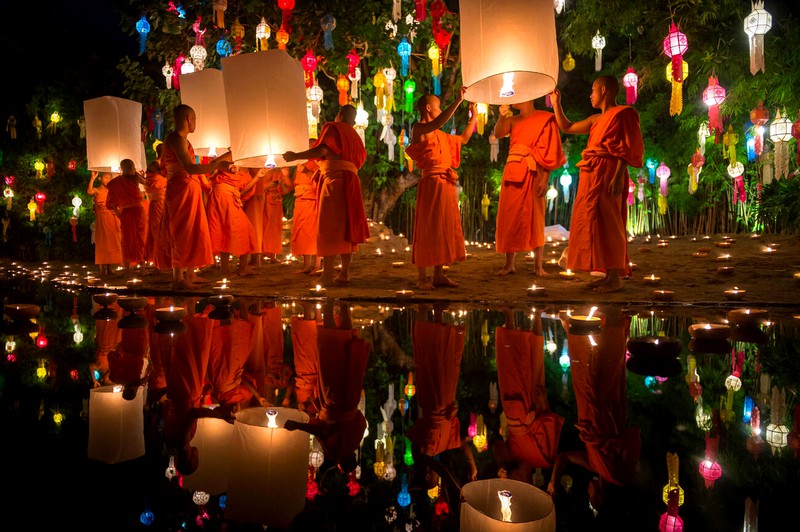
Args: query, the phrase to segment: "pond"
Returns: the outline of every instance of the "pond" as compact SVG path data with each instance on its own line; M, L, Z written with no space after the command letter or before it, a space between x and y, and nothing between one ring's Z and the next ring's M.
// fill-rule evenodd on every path
M452 303L410 304L328 299L204 298L88 289L6 265L0 274L5 306L0 391L6 517L37 529L50 524L86 530L262 529L313 530L490 530L481 518L502 529L498 486L510 492L511 522L538 519L557 531L616 529L623 518L640 530L657 530L661 519L680 517L689 529L727 532L757 520L765 530L776 529L800 494L797 385L800 381L798 318L782 308L745 309L564 305L559 308L487 307Z

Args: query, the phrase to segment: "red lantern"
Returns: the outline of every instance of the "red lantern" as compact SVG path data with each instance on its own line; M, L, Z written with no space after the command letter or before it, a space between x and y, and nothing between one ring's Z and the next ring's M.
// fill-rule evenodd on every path
M683 532L683 519L678 515L679 499L679 490L676 488L669 491L667 507L667 512L661 515L659 523L659 532Z
M295 6L295 0L278 0L278 5L282 12L282 20L281 29L284 29L287 33L291 33L291 23L292 11Z
M626 105L632 105L636 102L638 95L638 76L634 71L633 67L629 67L623 78L623 84L626 88Z
M301 60L301 65L305 73L304 80L305 78L305 87L308 89L314 85L314 72L317 67L318 61L312 50L308 50Z
M718 78L712 75L709 79L709 84L703 92L703 100L709 108L709 130L716 133L715 143L719 143L719 138L723 132L723 126L719 106L725 99L726 95L726 90L718 84Z
M756 154L760 156L763 150L764 130L764 126L769 120L769 110L763 106L763 102L759 101L758 106L750 112L750 120L754 126L754 150Z
M70 223L72 230L72 236L73 242L77 243L77 229L78 219L77 217L73 215L70 219L69 223Z
M427 16L427 0L415 0L415 20L419 22L423 21Z
M37 208L36 210L38 215L43 213L43 204L46 199L46 194L40 191L35 194L34 198L36 202Z
M356 77L356 68L358 65L360 60L355 50L351 48L351 51L346 55L346 59L348 63L348 75L351 79Z
M44 349L48 344L48 340L45 334L44 327L40 327L36 340L36 344L40 349Z
M435 0L431 3L430 10L432 21L432 27L434 35L435 35L439 27L439 23L442 17L447 13L447 9L444 2L441 0Z
M77 165L76 161L74 160L70 160L68 164L68 169L72 171L73 171L76 169Z
M792 126L791 133L794 138L798 140L798 160L800 160L800 111L798 114L798 119Z
M348 492L351 497L355 497L360 491L360 485L357 481L356 474L354 471L349 473L349 479L347 484Z
M706 442L705 459L700 462L698 469L699 473L704 478L706 488L710 488L714 486L715 481L721 477L722 472L720 464L716 460L716 456L718 451L719 437L711 437L706 434Z
M686 35L679 31L672 21L668 35L663 42L664 54L671 58L672 62L672 77L677 82L683 82L682 63L682 57L688 49L688 43Z

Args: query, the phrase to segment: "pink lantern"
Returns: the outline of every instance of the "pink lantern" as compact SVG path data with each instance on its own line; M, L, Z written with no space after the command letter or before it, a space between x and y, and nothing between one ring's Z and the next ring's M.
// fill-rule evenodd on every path
M677 82L683 82L682 65L682 57L688 48L688 43L686 35L679 31L673 21L667 36L663 42L664 53L672 59L672 77Z
M704 479L706 488L710 488L714 486L715 481L720 478L722 473L720 464L716 460L716 456L718 451L719 441L719 436L711 438L707 433L706 440L705 459L700 462L698 469L699 473Z
M683 532L683 519L678 515L679 499L679 490L677 487L669 491L667 506L667 512L661 515L659 523L659 532Z
M301 60L301 65L305 73L305 85L306 89L311 88L314 84L314 72L317 67L318 61L312 50L308 50Z
M671 172L670 168L665 165L663 161L659 165L656 170L656 174L660 181L660 192L662 196L667 197L667 183L670 176Z
M629 67L623 78L623 84L626 88L626 105L634 105L638 96L638 76L634 71L633 67Z
M792 126L791 133L794 138L798 140L798 158L800 161L800 111L798 114L798 119Z
M709 84L703 92L703 101L709 108L709 129L716 134L717 138L723 133L723 126L719 106L725 99L726 95L726 90L718 84L718 78L712 75L709 79ZM718 144L718 138L714 141Z

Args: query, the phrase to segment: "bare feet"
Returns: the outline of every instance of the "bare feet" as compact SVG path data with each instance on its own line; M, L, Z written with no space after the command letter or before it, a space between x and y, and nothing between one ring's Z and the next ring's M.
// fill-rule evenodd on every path
M456 282L443 275L440 277L434 278L432 283L434 287L458 287L459 283Z
M434 287L432 283L426 280L427 281L418 281L416 285L417 289L425 291L429 291L434 290Z
M540 266L535 270L534 275L538 277L546 277L550 275Z
M605 293L615 292L621 290L622 286L619 278L613 280L609 280L600 284L594 289L596 292Z
M516 272L514 268L506 266L507 267L504 267L498 271L496 273L497 276L505 276L511 274L515 274Z
M240 269L236 272L238 276L243 277L247 277L252 276L256 274L255 270L249 267L245 267Z

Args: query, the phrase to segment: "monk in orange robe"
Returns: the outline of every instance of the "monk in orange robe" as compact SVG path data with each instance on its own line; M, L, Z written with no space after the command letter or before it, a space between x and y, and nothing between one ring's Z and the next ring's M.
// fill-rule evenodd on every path
M131 400L135 398L139 387L143 386L147 381L147 375L149 368L149 332L146 325L140 328L125 328L121 329L119 344L108 354L109 370L109 380L114 383L123 386L123 398Z
M94 200L95 228L94 236L95 250L95 262L99 267L101 276L114 275L113 267L123 262L121 242L121 231L120 222L114 210L107 208L108 184L113 178L111 173L106 172L100 175L101 183L99 187L93 186L99 173L92 171L86 194L92 196Z
M316 257L317 211L317 192L318 180L315 176L318 166L315 161L311 160L297 166L294 175L294 192L295 196L291 238L291 251L292 255L303 258L303 266L298 272L312 274L320 268L320 258ZM314 139L310 139L310 147L313 147Z
M213 320L208 371L208 380L211 386L211 394L215 402L233 412L241 408L248 408L251 404L251 400L255 397L262 406L266 406L266 402L259 394L251 377L245 370L245 364L250 354L249 347L249 338L252 327L246 316L247 309L243 307L244 319L238 316L223 320Z
M302 317L293 316L291 323L291 336L294 356L295 376L293 389L295 394L298 409L307 413L312 416L316 414L315 400L319 377L318 370L319 350L318 352L317 333L319 323L316 318L317 314L314 305L309 302L303 302L304 311Z
M171 256L173 272L173 288L178 289L197 289L197 283L205 281L194 273L194 269L213 264L214 260L203 196L203 176L197 174L208 174L220 169L227 170L230 165L230 161L218 158L208 164L196 164L193 148L187 137L196 128L196 113L190 106L181 104L174 109L175 129L164 138L163 159L168 181L165 200L171 245Z
M607 275L593 287L599 292L611 292L621 290L621 276L628 266L626 222L627 218L626 194L629 177L627 165L642 168L644 149L638 114L634 108L615 104L620 85L615 77L601 76L594 81L590 98L592 106L602 112L574 123L567 120L562 108L558 88L550 95L559 127L563 132L571 134L589 134L589 139L578 166L580 170L579 183L572 214L566 266L571 270L582 271L604 270Z
M120 162L122 173L107 184L108 194L106 202L106 207L117 212L120 220L121 232L121 242L123 261L131 274L134 267L142 265L146 259L146 253L145 243L147 231L147 214L144 197L140 185L144 185L145 181L143 174L137 172L133 161L128 158Z
M462 87L453 103L445 110L441 111L439 98L429 94L420 98L416 104L421 118L412 128L411 141L405 152L422 171L417 192L412 253L412 261L418 268L417 287L422 290L431 290L435 287L454 287L459 285L444 275L443 266L466 259L466 253L456 190L458 175L455 170L460 164L461 146L470 140L477 118L474 102L470 104L471 117L462 135L450 135L440 129L453 115L464 98L466 88ZM427 277L427 267L433 267L432 283Z
M505 326L496 328L495 339L499 391L502 407L507 419L508 435L504 445L512 462L517 462L518 468L507 471L508 478L525 482L530 482L532 468L548 468L554 465L558 451L560 436L564 421L563 417L550 411L545 388L544 341L540 313L535 317L531 330L522 330L515 327L513 311L507 309Z
M123 312L116 302L103 309L93 302L93 315L95 319L95 342L96 350L94 359L89 365L94 387L98 387L110 384L108 355L116 347L120 340L120 330L118 324Z
M251 253L249 262L251 266L262 266L262 254L264 231L266 220L266 196L265 183L264 179L268 171L265 167L260 169L252 169L251 174L257 175L260 179L257 180L251 195L244 202L244 210L254 229L255 233L255 242L254 249Z
M506 254L506 264L496 274L503 275L515 273L515 261L517 252L533 250L535 258L535 276L547 276L543 266L543 256L545 217L545 197L551 171L565 164L566 160L563 151L559 130L553 114L545 111L536 110L532 100L510 106L521 112L514 116L507 105L500 105L500 116L494 128L494 134L497 139L510 135L509 152L503 172L496 223L496 252Z
M243 208L243 202L252 191L260 177L252 177L247 169L232 166L227 170L214 172L211 177L212 189L206 206L211 243L213 252L220 255L221 274L227 278L231 273L229 265L231 256L238 256L237 275L245 277L256 273L249 265L249 255L255 248L255 231ZM230 161L230 152L222 157Z
M149 200L148 209L148 228L146 238L146 260L155 264L158 269L171 267L171 260L168 256L168 251L164 252L167 245L166 239L161 236L161 227L164 211L164 204L167 181L161 165L161 155L163 151L163 142L156 147L157 158L148 164L145 174L145 190ZM161 255L161 261L157 260L157 255Z
M277 255L282 249L283 211L283 197L293 188L289 175L289 169L285 167L269 170L264 178L266 195L263 238L261 251L268 263L275 263L279 262Z
M345 284L349 281L349 269L353 254L357 249L358 244L366 241L369 236L369 229L366 219L358 170L366 160L366 151L363 143L354 128L356 109L350 104L341 107L334 122L327 122L323 127L316 144L313 148L299 153L287 152L282 155L286 161L301 159L318 159L320 182L318 193L317 255L323 258L323 270L319 283L324 286L332 283ZM341 273L334 278L334 263L337 255L341 257Z
M641 450L641 435L638 427L627 426L626 363L626 347L630 319L620 314L619 309L609 308L605 318L605 324L599 334L583 335L570 332L568 323L563 322L566 330L572 380L577 408L577 418L576 427L579 431L579 438L585 443L585 451L562 452L557 458L548 490L552 495L558 488L560 476L567 464L574 463L598 475L598 479L590 482L589 491L590 501L596 509L602 505L604 486L609 483L622 486L631 484L634 480Z
M323 326L317 329L319 378L317 387L318 415L306 423L287 421L284 427L289 430L303 430L317 437L326 457L338 465L343 472L354 471L357 464L355 454L361 443L367 423L358 406L361 396L364 378L370 354L370 345L358 336L357 330L353 330L347 301L340 303L339 325L334 318L334 301L327 298L323 314Z

